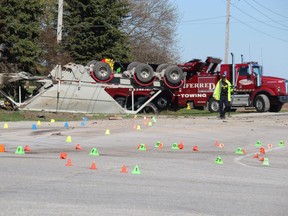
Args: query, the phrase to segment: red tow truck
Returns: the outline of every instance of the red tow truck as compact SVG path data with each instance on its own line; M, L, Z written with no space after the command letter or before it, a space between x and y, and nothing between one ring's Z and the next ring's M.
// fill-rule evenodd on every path
M190 106L191 108L202 109L207 108L212 112L217 112L219 108L218 102L213 99L213 91L221 75L225 72L228 79L234 87L234 91L231 102L233 111L240 107L250 108L253 107L259 112L279 112L284 104L288 102L288 81L282 78L267 76L263 76L263 68L256 62L245 62L234 64L232 59L232 64L220 64L222 59L210 57L207 57L205 63L197 58L183 64L177 64L177 71L171 72L171 67L175 68L176 65L172 66L169 64L162 64L158 65L154 73L154 77L159 77L158 73L167 74L165 71L168 67L170 71L167 80L173 84L173 79L178 80L181 78L183 82L179 84L171 86L165 82L165 74L163 77L166 85L162 86L161 93L145 106L144 112L157 112L168 109L176 110ZM120 105L128 110L133 110L145 103L157 90L148 87L150 86L139 83L132 88L113 88L113 85L105 87L106 92L112 96ZM138 64L133 62L132 69Z

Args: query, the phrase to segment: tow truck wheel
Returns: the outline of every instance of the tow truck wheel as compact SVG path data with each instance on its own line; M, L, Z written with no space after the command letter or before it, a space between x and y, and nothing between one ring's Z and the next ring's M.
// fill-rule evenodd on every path
M270 108L270 103L269 99L266 95L262 94L258 95L255 99L255 103L254 101L255 107L257 112L267 112Z
M156 72L161 72L169 66L171 66L171 64L164 63L166 64L162 64L158 65L157 69L156 67Z
M96 65L95 64L93 68L94 74L97 78L98 79L104 81L109 79L112 73L112 71L110 67L107 63L103 62L97 62Z
M116 97L115 100L120 106L124 108L125 106L125 101L126 101L125 97Z
M214 98L210 98L208 106L208 110L211 112L219 112L219 105L218 100L217 102Z
M131 70L136 67L136 66L140 64L140 62L133 62L129 64L127 68L127 70Z
M173 66L168 66L165 71L165 76L168 82L173 85L179 85L183 78L183 73L182 69L175 65L171 65Z
M137 65L135 69L136 78L141 82L143 83L147 83L151 81L153 79L154 75L153 69L150 65L142 63L138 65Z
M148 103L143 109L143 113L147 114L154 113L154 114L158 113L158 110L156 106L152 103Z

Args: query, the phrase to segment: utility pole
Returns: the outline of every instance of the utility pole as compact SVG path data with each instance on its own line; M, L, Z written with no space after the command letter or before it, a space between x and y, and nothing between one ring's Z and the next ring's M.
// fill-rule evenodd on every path
M63 21L63 0L58 0L58 17L57 32L57 43L61 43L62 39L62 35Z
M230 28L229 30L230 26L230 0L227 0L226 18L226 30L225 45L225 64L228 64L229 52L229 32Z

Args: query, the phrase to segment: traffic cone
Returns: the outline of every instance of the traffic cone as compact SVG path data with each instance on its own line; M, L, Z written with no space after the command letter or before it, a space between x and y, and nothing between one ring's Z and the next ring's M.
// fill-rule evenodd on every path
M135 123L133 126L134 131L135 130L136 130L137 127Z
M157 121L155 116L153 116L152 119L153 123L156 123Z
M92 148L89 154L90 155L95 156L99 156L99 152L98 152L97 148Z
M255 153L253 157L254 158L259 158L259 157L258 153Z
M184 145L182 141L178 144L178 149L181 149L181 151L184 147Z
M269 166L269 159L268 158L264 158L263 163L264 166Z
M60 159L66 159L67 155L67 153L63 152L61 153L60 154Z
M177 143L173 143L171 147L171 149L175 150L179 150L179 147Z
M186 107L187 110L191 110L191 108L190 103L187 103L187 109Z
M265 150L262 146L259 150L260 154L265 154Z
M136 130L141 130L141 126L139 125L137 125Z
M110 135L110 131L111 130L107 129L106 128L105 135Z
M285 145L283 140L280 140L278 144L279 147L284 147Z
M5 152L5 145L4 144L0 144L0 152Z
M36 130L37 129L37 125L36 124L32 124L32 130Z
M235 152L235 154L244 154L242 148L237 148Z
M24 148L25 153L27 151L31 151L31 150L27 144Z
M51 119L50 122L51 123L55 123L55 119Z
M268 144L267 147L269 149L271 149L272 148L272 144Z
M141 174L140 170L139 169L138 165L136 165L133 170L132 173L133 174Z
M243 154L246 154L246 150L244 149L242 149Z
M15 152L15 154L25 154L25 152L23 146L18 146Z
M6 129L8 129L9 128L8 123L4 123L4 124L3 128Z
M217 139L214 145L215 147L219 147L219 143Z
M148 126L152 126L152 122L150 120L148 123Z
M82 121L80 124L80 126L85 126L85 122Z
M66 138L66 142L71 143L72 141L72 137L71 136L67 136Z
M78 150L82 150L83 148L79 145L81 144L76 144L75 149Z
M128 173L127 170L126 165L123 165L121 171L121 173Z
M221 157L219 156L218 156L215 161L215 164L223 164L223 161Z
M38 127L39 126L41 126L41 121L39 119L37 122Z
M193 151L199 151L198 146L194 146L193 149Z
M259 141L256 141L255 147L256 146L257 147L261 147L262 145L263 144Z
M93 161L89 169L91 169L96 170L97 168L96 169L96 165L95 161Z
M67 166L72 166L72 162L71 159L68 159L66 164L64 165Z
M134 115L134 119L138 118L137 117L137 115Z
M259 156L259 161L264 161L264 157L262 157L260 158Z

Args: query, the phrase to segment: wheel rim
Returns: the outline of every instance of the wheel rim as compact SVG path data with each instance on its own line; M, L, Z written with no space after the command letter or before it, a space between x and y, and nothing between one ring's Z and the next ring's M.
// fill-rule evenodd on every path
M148 78L150 74L150 72L149 71L145 69L146 70L142 70L141 73L141 77L146 78Z
M256 103L256 107L258 110L262 110L263 108L263 103L259 100L257 100Z
M158 106L162 108L166 107L168 102L165 98L159 98L159 100L157 102Z
M173 71L170 75L171 79L176 80L178 80L180 76L180 73L177 71Z
M106 77L108 73L106 68L105 67L101 67L99 70L99 75L102 77Z
M219 110L219 106L218 102L213 102L211 105L211 109L215 112L217 112Z

